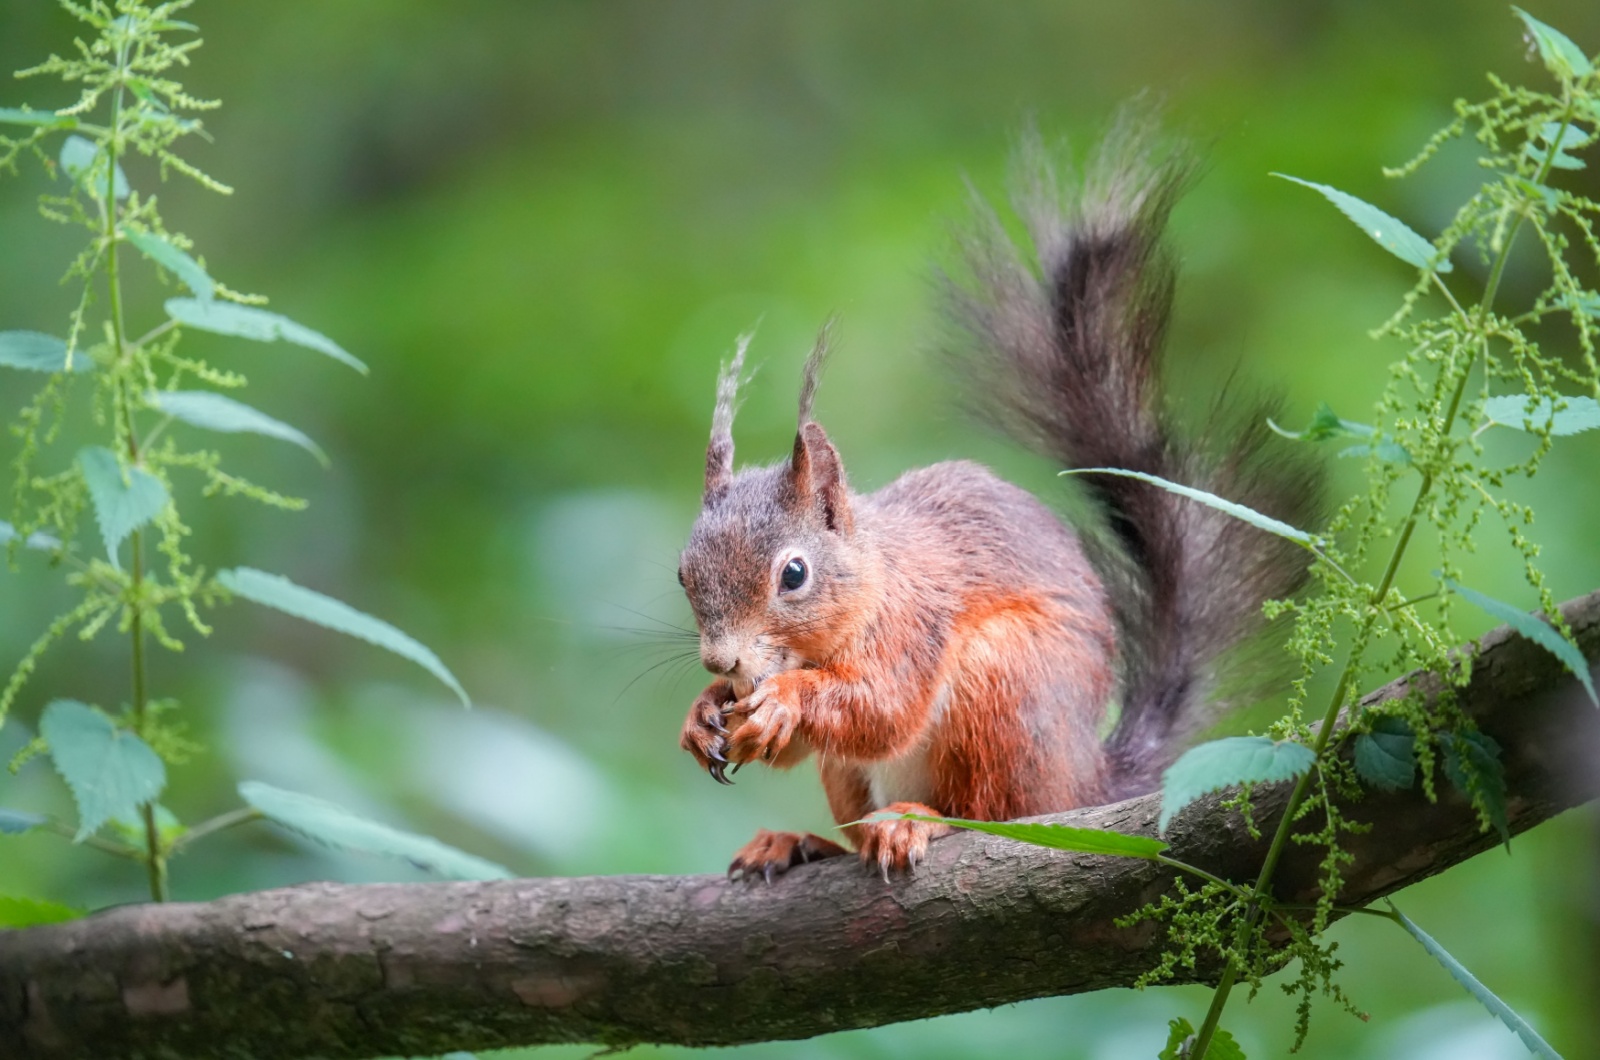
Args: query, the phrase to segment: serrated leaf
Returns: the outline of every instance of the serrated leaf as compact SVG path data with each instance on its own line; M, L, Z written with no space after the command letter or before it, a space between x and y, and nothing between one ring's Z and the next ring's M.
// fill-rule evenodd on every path
M1589 145L1594 139L1593 134L1570 122L1549 121L1542 124L1537 133L1538 140L1559 150L1577 150Z
M1439 741L1444 750L1443 769L1448 779L1459 791L1481 804L1486 815L1509 850L1510 836L1508 827L1503 767L1500 760L1501 748L1496 740L1480 732L1441 733Z
M1543 619L1445 578L1444 584L1463 598L1509 626L1524 637L1535 642L1557 657L1582 683L1593 703L1600 707L1600 698L1597 694L1588 663L1580 650Z
M60 115L48 110L35 110L28 108L0 108L0 123L18 124L31 126L68 129L78 126L78 118L74 115Z
M1534 1055L1551 1060L1561 1060L1559 1054L1521 1017L1508 1005L1501 1000L1430 936L1391 904L1390 908L1400 923L1447 972L1491 1013L1513 1032Z
M1593 67L1588 58L1579 47L1561 32L1533 17L1519 7L1513 6L1512 10L1522 19L1547 68L1560 79L1564 81L1585 77L1592 72Z
M1163 834L1173 816L1196 799L1210 792L1246 783L1270 783L1293 779L1307 772L1315 761L1315 754L1310 748L1295 742L1277 742L1265 737L1246 737L1240 736L1211 741L1189 749L1163 773L1162 804L1158 827Z
M1188 1021L1180 1017L1169 1021L1169 1035L1166 1043L1156 1060L1188 1060L1197 1033ZM1245 1054L1229 1032L1219 1027L1215 1029L1206 1051L1206 1060L1246 1060Z
M78 453L78 462L86 481L98 524L111 562L118 566L117 552L119 544L134 531L147 524L161 513L169 503L169 493L161 480L140 468L128 468L126 480L115 454L102 447L86 447Z
M357 815L334 804L312 796L283 790L256 781L245 781L237 788L242 799L270 820L312 840L333 848L402 859L424 869L456 880L511 879L512 873L502 866L461 851L432 838L405 832Z
M1195 488L1178 484L1154 475L1127 470L1108 468L1086 468L1061 471L1060 475L1097 474L1109 474L1140 480L1214 508L1268 532L1309 547L1313 541L1312 535L1247 507Z
M284 341L321 352L366 374L368 367L329 338L282 315L258 308L219 301L190 298L175 298L165 301L165 309L170 317L181 324L201 330L263 342Z
M1565 407L1558 411L1554 410L1554 402L1548 397L1535 399L1524 395L1502 395L1489 398L1484 402L1483 413L1488 423L1528 431L1548 426L1548 433L1554 436L1567 436L1600 427L1600 404L1590 397L1567 397L1563 399Z
M464 705L470 706L470 701L461 685L431 650L389 624L355 609L340 601L296 584L284 577L249 568L236 568L218 573L217 582L233 594L302 619L361 639L418 663L441 680L456 693Z
M919 815L879 812L868 816L865 821L903 819L945 824L1052 849L1154 860L1170 846L1166 843L1149 837L1128 835L1106 830L1075 827L1051 823L1026 823L994 822Z
M51 702L40 717L40 732L49 745L52 760L71 791L79 811L79 828L73 840L80 843L113 817L134 817L141 806L155 799L164 787L166 779L165 766L155 752L134 733L119 728L103 713L78 701L61 699Z
M1165 1046L1158 1055L1158 1060L1182 1060L1181 1048L1193 1037L1195 1032L1193 1026L1184 1018L1180 1017L1169 1020L1169 1035Z
M22 330L0 332L0 366L51 373L60 372L68 368L66 361L67 343L63 340L41 332ZM73 353L70 369L75 372L89 372L93 366L87 354L80 349Z
M99 187L87 189L98 198L104 198L106 188L104 172L107 159L104 153L91 141L75 134L67 137L63 144L59 157L60 166L76 184L84 184L97 169L101 172ZM111 167L112 189L117 200L126 199L130 193L130 186L120 164Z
M124 231L125 238L150 260L174 275L202 300L211 300L215 293L215 283L201 266L186 252L163 237L150 232Z
M1384 249L1414 267L1442 273L1451 272L1452 266L1448 259L1442 258L1435 262L1439 252L1431 243L1402 222L1374 206L1330 186L1279 173L1273 175L1319 192Z
M0 895L0 928L9 929L64 922L80 918L87 914L83 910L54 902L11 895Z
M1373 788L1384 791L1410 790L1415 780L1415 737L1408 723L1401 718L1386 717L1375 720L1371 732L1358 735L1354 742L1353 761L1358 774L1364 783Z
M16 835L23 834L46 823L47 818L42 815L12 810L0 809L0 834L7 834Z
M1578 171L1586 168L1586 161L1559 150L1551 152L1549 148L1530 143L1524 144L1523 155L1536 165L1543 165L1548 161L1550 168L1567 171Z
M1230 1032L1219 1027L1215 1032L1206 1054L1206 1060L1247 1060L1246 1055Z
M325 465L329 462L320 447L301 431L251 407L226 396L207 391L151 391L146 396L146 404L191 425L224 433L252 433L285 440L308 451Z
M53 551L61 548L61 543L57 538L42 532L33 532L23 543L23 547L40 551ZM5 547L19 535L10 522L0 521L0 547Z

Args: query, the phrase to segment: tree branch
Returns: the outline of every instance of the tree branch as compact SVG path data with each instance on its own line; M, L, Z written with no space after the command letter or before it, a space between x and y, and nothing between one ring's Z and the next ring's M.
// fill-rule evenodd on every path
M970 833L939 840L914 877L886 885L851 859L800 868L772 885L731 883L717 876L643 876L359 886L321 884L233 896L209 903L121 907L65 924L0 933L0 1055L13 1059L362 1057L557 1042L725 1044L807 1036L1047 996L1128 985L1158 957L1162 938L1152 925L1120 930L1111 922L1168 889L1172 872L1152 862L1058 853ZM1462 705L1504 749L1510 828L1520 832L1600 793L1600 714L1544 650L1501 629L1484 637ZM1469 804L1452 792L1433 804L1414 792L1366 796L1350 813L1377 826L1347 840L1355 856L1341 904L1360 905L1443 870L1499 842L1480 832ZM1250 879L1264 849L1212 798L1183 812L1170 834L1176 856L1230 879ZM1084 826L1153 834L1157 795L1050 817ZM1302 902L1316 896L1316 851L1296 849L1279 870L1281 900ZM1564 607L1587 658L1600 658L1600 591ZM1274 823L1286 792L1282 785L1256 792L1257 817L1264 829ZM1404 679L1371 695L1372 701L1406 693Z

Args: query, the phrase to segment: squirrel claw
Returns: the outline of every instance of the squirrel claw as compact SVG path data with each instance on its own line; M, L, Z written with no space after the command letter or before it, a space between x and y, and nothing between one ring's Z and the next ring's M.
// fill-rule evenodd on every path
M708 764L708 772L714 780L721 784L731 786L734 782L728 778L724 773L725 766L723 761L714 761Z
M816 835L760 830L755 837L741 849L729 865L728 874L730 879L753 879L759 876L768 885L773 884L778 877L798 865L847 853L845 849L837 844Z

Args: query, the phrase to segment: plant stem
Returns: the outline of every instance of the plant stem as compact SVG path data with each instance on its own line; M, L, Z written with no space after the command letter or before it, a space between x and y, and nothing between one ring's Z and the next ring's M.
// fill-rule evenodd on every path
M1348 689L1358 667L1364 646L1390 590L1434 484L1433 470L1423 471L1414 503L1404 523L1380 581L1369 598L1369 604L1352 641L1353 646L1312 746L1319 761L1327 748ZM1253 898L1236 934L1235 953L1241 952L1270 895L1272 878L1292 830L1297 812L1309 789L1315 772L1310 770L1300 776L1287 803L1253 891ZM1435 273L1435 280L1452 305L1470 327L1466 342L1456 345L1457 355L1469 343L1481 342L1487 352L1488 336L1484 331L1516 237L1529 214L1526 207L1517 214L1492 265L1481 300L1471 319ZM1193 1060L1204 1060L1238 973L1238 959L1230 959L1222 975L1190 1054ZM1441 372L1460 371L1440 427L1439 462L1449 458L1450 437L1470 375L1471 361L1461 368L1453 355L1441 368ZM1533 181L1538 185L1547 177L1556 152L1553 144ZM1570 98L1562 127L1562 135L1571 121Z
M244 807L213 817L191 828L172 842L169 854L175 854L183 848L220 831L263 818L262 813L254 808Z
M107 163L103 208L105 223L106 264L112 329L117 363L129 356L123 319L118 264L117 205L115 179L120 142L123 95L128 59L128 44L125 37L117 50L118 84L112 96L112 115L106 147ZM142 533L138 529L131 533L130 632L132 663L132 701L135 731L141 738L145 737L147 702L144 634L142 617L143 593ZM152 898L159 903L168 900L166 863L155 818L153 801L140 807L145 835L145 861ZM132 402L126 377L119 380L121 410L130 464L138 465L140 458Z

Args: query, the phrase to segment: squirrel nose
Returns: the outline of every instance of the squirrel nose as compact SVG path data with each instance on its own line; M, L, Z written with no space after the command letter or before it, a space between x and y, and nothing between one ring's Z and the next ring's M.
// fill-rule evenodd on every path
M731 646L719 644L714 645L702 644L700 651L702 663L707 670L720 675L726 675L737 669L739 662L737 649Z

